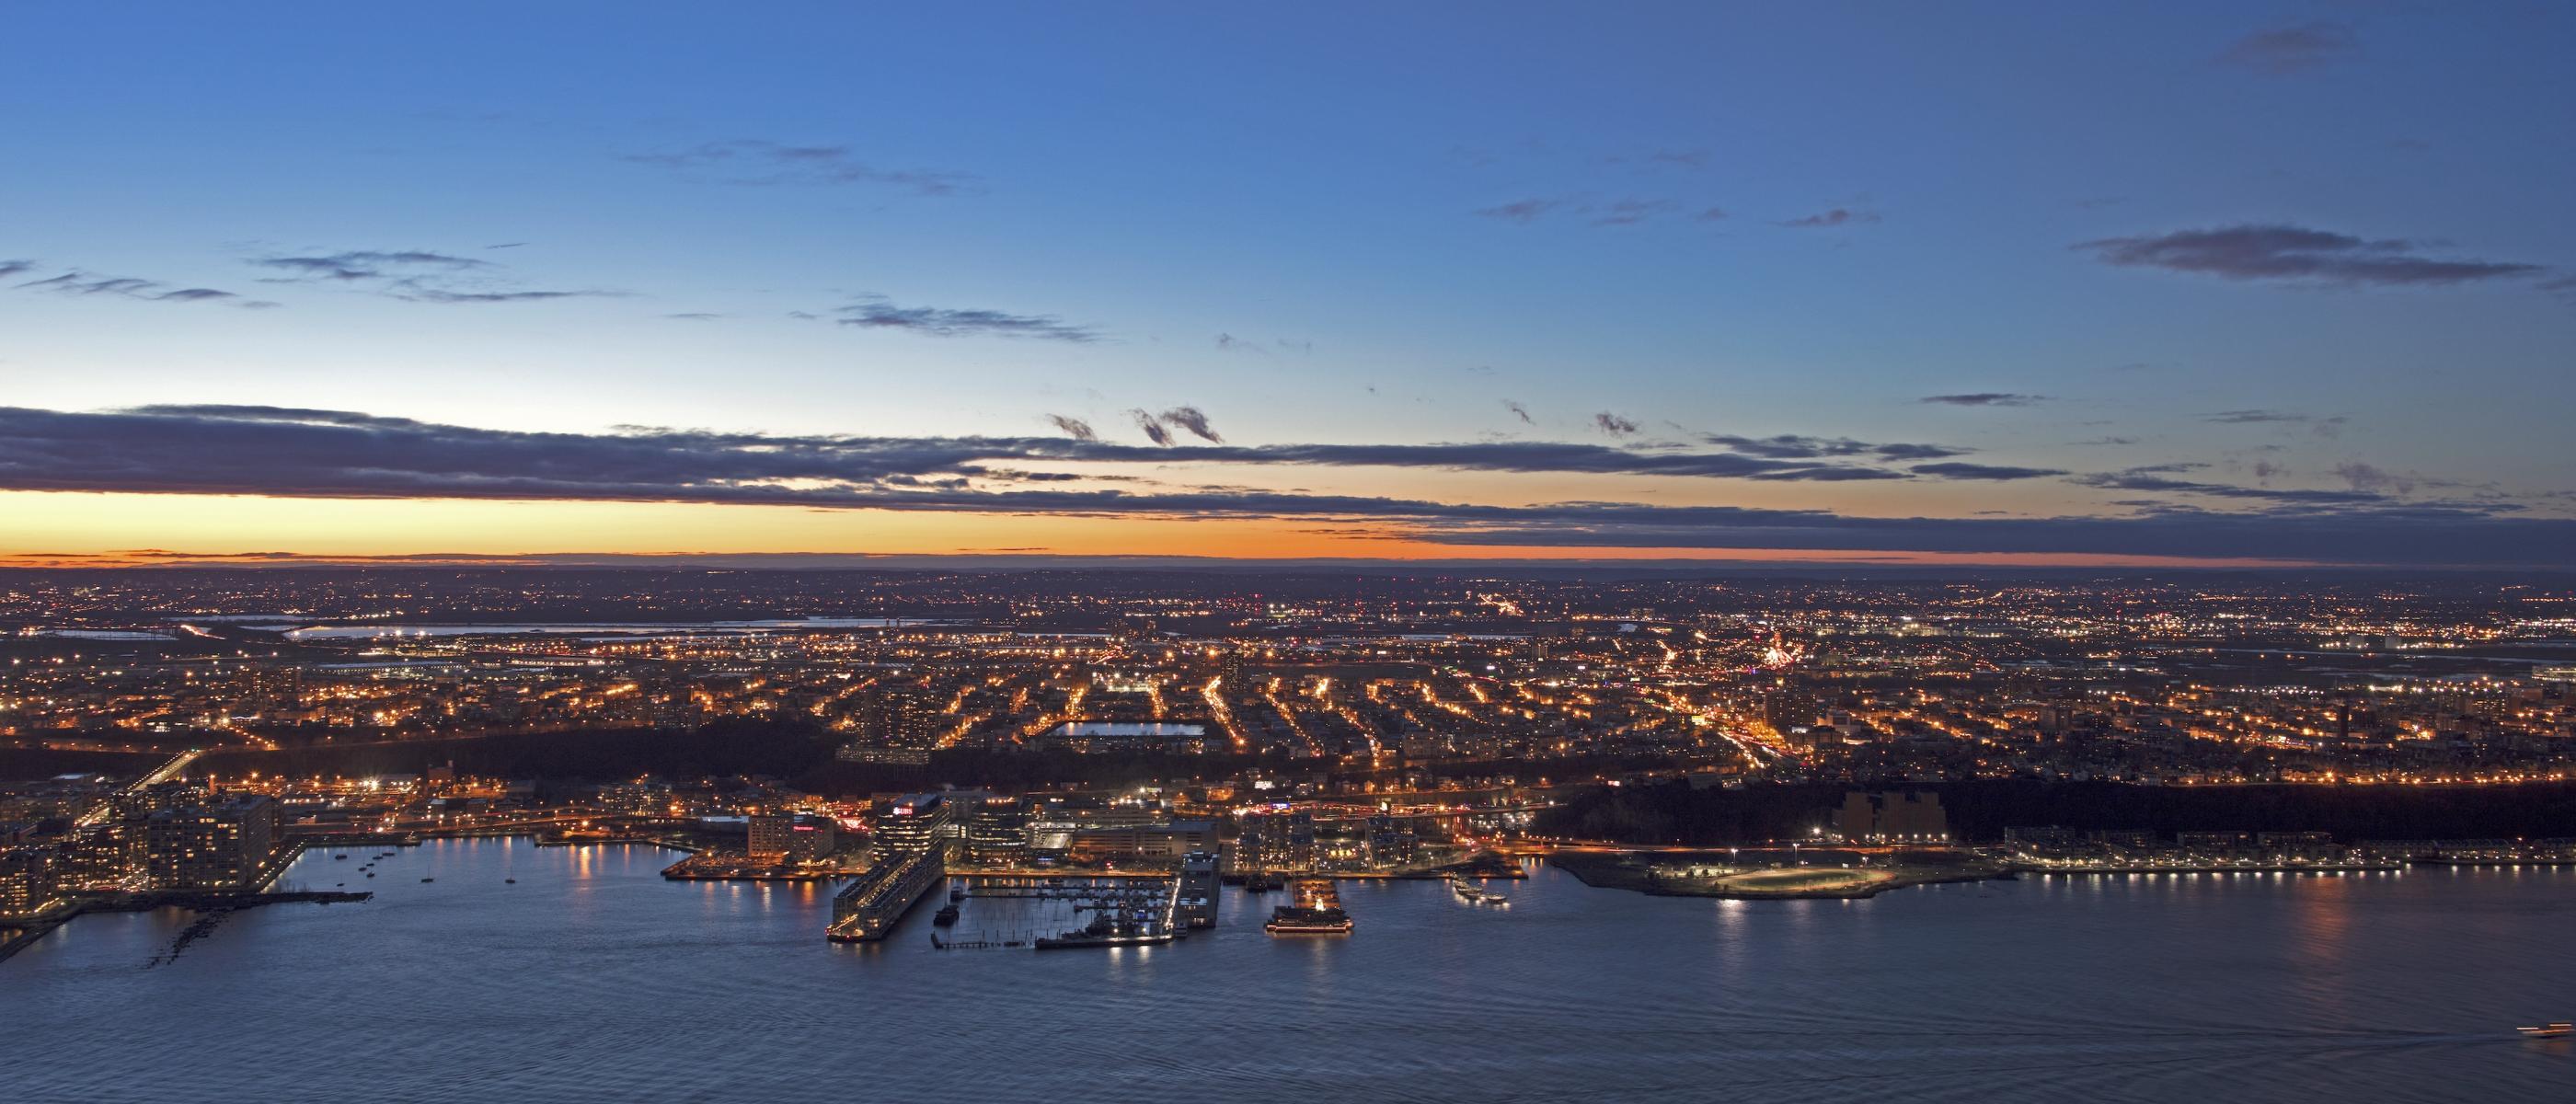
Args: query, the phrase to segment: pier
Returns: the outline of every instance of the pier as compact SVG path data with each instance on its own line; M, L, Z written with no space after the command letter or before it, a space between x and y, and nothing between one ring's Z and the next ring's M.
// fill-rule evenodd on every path
M944 861L936 848L915 853L896 853L880 857L866 872L835 896L833 917L826 936L833 942L872 942L884 938L905 913L944 876Z

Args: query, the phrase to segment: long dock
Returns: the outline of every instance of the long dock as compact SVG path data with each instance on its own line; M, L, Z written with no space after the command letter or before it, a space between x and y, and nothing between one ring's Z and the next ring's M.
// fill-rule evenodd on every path
M871 942L883 939L910 908L944 878L944 861L936 849L919 853L884 856L834 898L834 916L826 935L833 942Z

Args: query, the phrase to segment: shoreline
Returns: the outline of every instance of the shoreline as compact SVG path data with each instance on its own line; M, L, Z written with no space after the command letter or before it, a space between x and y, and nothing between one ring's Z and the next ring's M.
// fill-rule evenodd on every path
M373 891L236 891L168 890L100 895L71 902L56 913L33 920L26 925L10 925L13 934L0 944L0 963L81 915L96 913L145 912L165 908L176 908L203 914L219 914L277 904L305 903L322 904L365 902L373 897Z
M2018 872L2002 866L1980 865L1946 869L1906 866L1855 871L1867 880L1833 885L1765 887L1677 884L1653 875L1650 866L1629 866L1626 861L1685 853L1642 850L1635 852L1550 854L1546 861L1591 888L1629 891L1657 897L1689 897L1728 900L1864 900L1892 890L1926 885L2015 879Z

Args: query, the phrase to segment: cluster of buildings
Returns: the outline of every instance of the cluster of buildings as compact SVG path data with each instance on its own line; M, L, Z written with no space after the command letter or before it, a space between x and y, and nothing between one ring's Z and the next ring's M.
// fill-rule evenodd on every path
M0 809L21 817L37 815L39 819L11 821L0 844L0 919L40 916L84 895L113 895L152 891L246 891L267 885L290 858L277 801L259 794L219 794L183 781L161 781L70 802L42 792L12 796Z

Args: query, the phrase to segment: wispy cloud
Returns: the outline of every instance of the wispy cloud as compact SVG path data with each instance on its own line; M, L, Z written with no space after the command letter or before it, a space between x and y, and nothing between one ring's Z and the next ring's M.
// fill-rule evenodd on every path
M2110 265L2154 268L2241 281L2263 280L2341 286L2433 286L2542 275L2544 266L2524 263L2424 257L2419 244L2401 239L2366 240L2361 237L2282 224L2259 224L2093 240L2072 246Z
M1640 427L1635 421L1609 411L1602 411L1593 416L1592 423L1598 430L1615 437L1623 437L1632 436L1639 432Z
M1208 416L1198 408L1184 405L1167 410L1159 417L1163 423L1180 428L1209 443L1222 444L1224 439L1211 427Z
M794 145L754 139L714 141L682 151L626 155L625 161L679 170L716 173L723 183L759 186L794 184L817 185L884 185L927 196L951 196L981 192L981 180L972 174L940 170L885 168L860 159L850 147L839 145Z
M1101 334L1092 327L1067 323L1052 315L1023 315L981 308L960 309L897 305L882 297L871 297L837 309L839 325L907 332L939 337L995 337L1088 343L1100 340Z
M1890 461L1931 460L1967 454L1971 450L1949 446L1915 443L1873 443L1844 438L1826 438L1803 435L1784 434L1758 438L1738 435L1710 435L1703 440L1739 453L1777 459L1809 459L1871 455Z
M1501 404L1521 422L1526 425L1534 425L1534 419L1525 405L1515 400L1503 399Z
M1913 465L1909 470L1917 474L1937 476L1946 479L1980 481L2008 481L2067 475L2064 470L2021 466L1993 465L1954 461Z
M1988 392L1975 392L1927 396L1919 399L1919 403L1963 407L2024 407L2048 401L2048 396L2022 393Z
M251 259L252 265L286 272L289 276L272 278L272 282L288 280L319 280L354 282L416 278L425 270L459 272L498 268L493 262L428 251L410 250L387 251L353 250L324 255L276 256Z
M1564 205L1566 201L1550 198L1527 198L1478 209L1470 212L1478 216L1526 224Z
M1671 200L1632 199L1614 201L1600 208L1589 221L1595 226L1618 226L1633 225L1675 210L1679 205Z
M2293 424L2308 426L2318 436L2330 438L2339 437L2349 418L2341 415L2325 416L2267 409L2237 409L2204 415L2202 420L2209 423L2228 425Z
M1877 213L1837 207L1814 214L1778 222L1780 226L1796 228L1819 228L1879 222L1882 218Z
M1093 426L1086 420L1062 414L1048 414L1046 419L1067 436L1080 441L1095 441L1099 438Z
M626 292L604 289L540 289L521 286L506 278L507 268L494 262L428 250L406 249L398 250L362 250L253 257L246 263L281 274L260 279L267 283L317 283L341 285L411 302L446 304L486 304L625 296Z
M1153 444L1161 446L1170 446L1174 441L1174 437L1170 429L1160 416L1141 408L1132 408L1126 412L1137 426Z
M2231 45L2218 56L2218 61L2273 75L2284 75L2316 68L2357 51L2359 39L2350 25L2331 21L2319 21L2277 27L2251 33Z
M229 291L199 286L176 286L152 279L103 275L74 268L64 270L54 275L15 285L15 290L31 290L76 297L106 297L168 303L215 303L243 309L266 309L280 306L275 302L251 299ZM0 260L0 280L41 270L42 266L34 260Z

